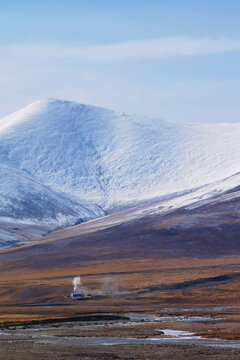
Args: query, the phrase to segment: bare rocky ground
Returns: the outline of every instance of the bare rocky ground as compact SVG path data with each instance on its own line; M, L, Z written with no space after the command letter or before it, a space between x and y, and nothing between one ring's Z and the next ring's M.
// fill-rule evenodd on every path
M18 359L31 360L35 359L44 360L49 358L53 360L65 359L72 360L80 359L83 360L113 360L118 359L135 360L159 360L171 359L178 360L195 360L204 359L235 360L240 358L240 351L235 349L227 349L205 348L197 346L160 345L117 346L91 346L93 347L83 346L79 347L77 346L38 344L30 342L25 342L21 341L16 343L1 342L1 358L7 360L14 360Z

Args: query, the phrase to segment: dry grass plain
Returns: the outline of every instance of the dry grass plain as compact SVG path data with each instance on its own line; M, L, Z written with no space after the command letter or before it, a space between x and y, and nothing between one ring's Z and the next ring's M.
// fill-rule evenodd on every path
M99 321L94 318L98 314L122 314L130 312L160 312L167 308L170 314L178 313L183 314L185 308L190 315L209 315L213 317L213 323L168 322L164 325L171 329L180 329L192 331L207 338L215 337L240 340L240 238L239 201L235 200L188 211L183 210L163 215L150 215L140 218L124 218L124 213L116 214L71 228L62 230L48 235L43 239L0 251L0 322L3 329L10 326L27 325L34 321L79 321L87 316L89 321ZM62 348L63 358L100 359L144 359L163 359L170 356L174 359L181 359L186 350L185 346L156 345L147 347L140 346L135 349L122 346L81 348L81 352L77 349ZM240 359L240 353L235 349L213 349L188 346L186 359L222 359L227 356L231 359ZM96 293L92 298L80 301L69 299L72 288L71 280L77 275L81 275L83 286ZM152 330L150 325L141 328L101 330L100 335L113 336L149 336ZM20 359L31 358L29 354L39 351L36 344L29 345L23 342L21 347L29 350ZM48 346L41 344L41 351L54 354L54 345ZM215 322L214 317L222 317L221 321ZM95 330L89 335L98 336ZM1 351L11 345L5 345ZM4 359L11 359L4 354Z

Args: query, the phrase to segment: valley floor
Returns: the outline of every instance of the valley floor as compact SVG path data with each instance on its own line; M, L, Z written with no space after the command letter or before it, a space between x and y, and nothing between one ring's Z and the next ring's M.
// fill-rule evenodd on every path
M126 222L117 214L83 224L48 235L40 241L0 250L0 359L45 359L49 357L53 359L192 359L240 359L240 261L239 218L238 214L239 200L224 203L208 205L205 209L181 210L163 215L148 215L141 218L132 217ZM70 298L73 276L81 275L83 287L93 296L84 300ZM181 331L187 331L185 340L181 336ZM168 336L163 330L168 330Z
M0 349L1 358L7 359L30 359L37 358L41 360L48 358L55 359L175 359L222 359L227 358L231 360L240 358L240 342L238 341L240 334L238 327L240 313L238 308L232 307L209 307L205 308L185 309L181 308L163 309L161 311L148 313L144 312L115 314L104 313L98 314L81 314L76 319L64 318L53 321L23 322L19 324L2 324L0 334L1 351Z

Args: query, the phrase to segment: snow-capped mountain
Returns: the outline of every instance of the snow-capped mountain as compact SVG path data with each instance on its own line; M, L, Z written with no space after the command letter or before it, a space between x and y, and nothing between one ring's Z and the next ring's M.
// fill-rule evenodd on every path
M48 99L38 101L0 120L0 217L2 221L7 219L21 222L55 224L57 226L71 224L103 215L105 210L118 205L190 190L207 186L209 198L219 191L226 190L226 178L236 179L236 183L231 180L231 187L238 185L238 176L233 176L240 171L240 124L190 124L175 123L144 117L116 113L110 110L66 101Z

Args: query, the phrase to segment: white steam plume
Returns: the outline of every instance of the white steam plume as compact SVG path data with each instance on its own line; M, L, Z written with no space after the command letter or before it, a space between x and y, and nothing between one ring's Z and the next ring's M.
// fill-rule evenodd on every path
M105 277L101 279L101 283L98 289L92 289L85 287L82 285L80 276L76 276L72 281L73 287L73 293L79 293L84 296L89 295L107 295L112 294L118 291L119 289L118 283L116 281L109 277Z
M73 292L76 293L80 292L82 285L81 286L81 281L80 276L76 276L76 278L75 276L72 282L73 286Z

